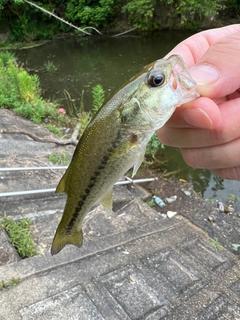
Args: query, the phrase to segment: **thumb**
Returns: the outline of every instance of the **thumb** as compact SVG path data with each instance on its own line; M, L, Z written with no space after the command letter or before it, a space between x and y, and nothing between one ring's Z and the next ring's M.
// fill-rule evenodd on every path
M239 58L240 46L240 31L220 39L213 44L200 59L195 66L190 69L190 72L193 78L197 83L198 92L203 96L214 99L224 97L234 92L240 88L240 62Z

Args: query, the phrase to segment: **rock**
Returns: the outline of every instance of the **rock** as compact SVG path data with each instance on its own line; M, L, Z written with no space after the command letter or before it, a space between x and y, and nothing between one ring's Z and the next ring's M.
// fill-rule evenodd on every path
M174 217L177 213L176 211L167 211L167 217L170 218Z

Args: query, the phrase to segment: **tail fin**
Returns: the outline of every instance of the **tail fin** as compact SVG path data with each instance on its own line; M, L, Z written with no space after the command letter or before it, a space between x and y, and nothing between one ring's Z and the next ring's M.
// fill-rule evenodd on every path
M54 255L58 253L68 244L72 244L78 247L81 247L83 240L83 235L82 230L79 231L75 229L72 230L70 234L66 234L65 230L61 230L60 226L59 226L55 234L52 245L51 250L51 254Z

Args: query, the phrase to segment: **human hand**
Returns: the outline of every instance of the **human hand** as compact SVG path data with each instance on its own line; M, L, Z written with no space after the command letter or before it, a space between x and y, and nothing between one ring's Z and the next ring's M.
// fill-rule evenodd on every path
M205 168L226 179L240 180L240 24L236 24L221 28L204 31L193 36L187 39L175 47L168 55L175 54L180 54L188 67L193 78L197 83L197 89L201 97L176 109L173 115L165 125L157 133L159 139L163 144L180 148L183 157L187 164L196 168Z

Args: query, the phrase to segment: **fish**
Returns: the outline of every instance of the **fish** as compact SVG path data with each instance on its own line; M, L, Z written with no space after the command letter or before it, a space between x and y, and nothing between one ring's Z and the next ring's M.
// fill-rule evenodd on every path
M166 59L160 59L146 66L125 84L110 98L104 104L93 117L84 131L76 147L70 164L60 181L56 189L56 193L66 193L67 198L62 218L56 230L51 249L51 255L59 253L68 243L81 248L83 241L82 223L85 216L96 203L101 204L109 210L112 210L112 192L113 186L129 169L133 168L132 176L135 175L143 160L147 144L154 132L165 124L178 106L195 99L199 96L196 89L196 83L192 78L182 58L178 55L172 55Z

